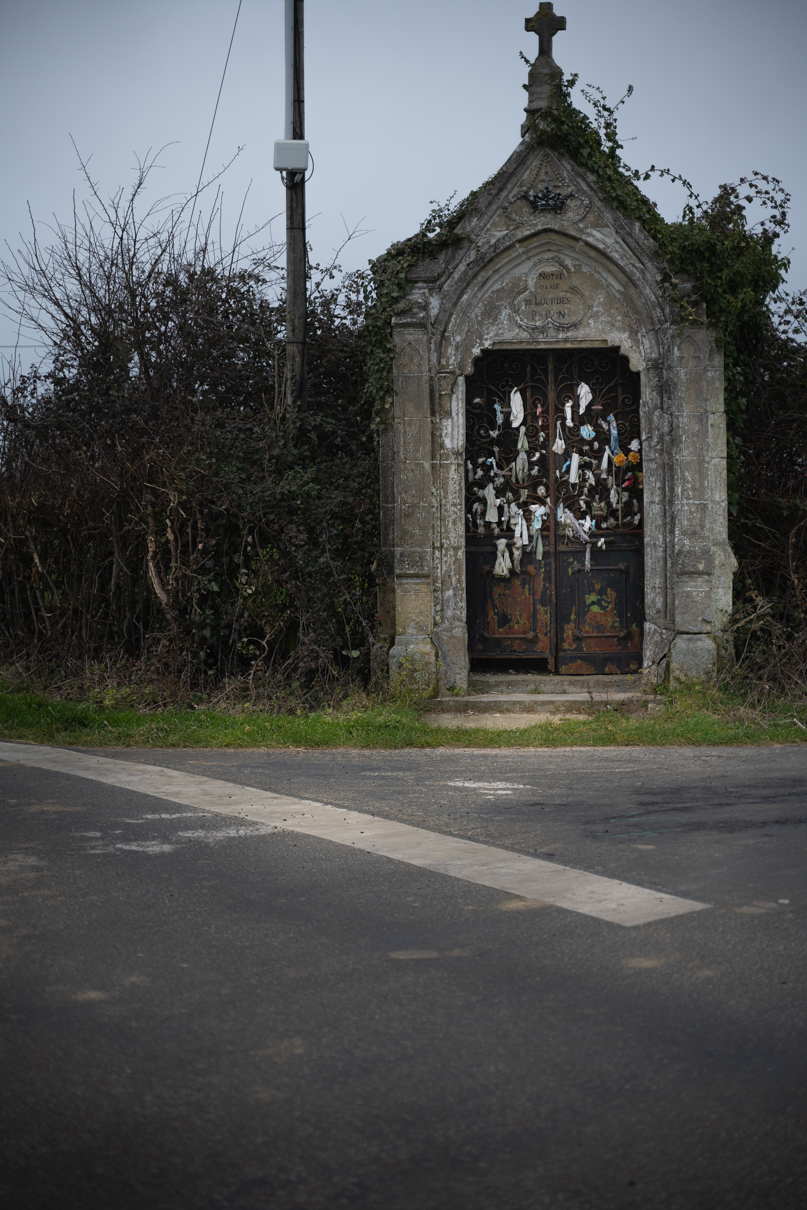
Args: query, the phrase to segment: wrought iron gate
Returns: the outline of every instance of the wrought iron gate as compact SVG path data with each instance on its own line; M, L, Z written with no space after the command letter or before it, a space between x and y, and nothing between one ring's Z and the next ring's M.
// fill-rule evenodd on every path
M618 352L598 349L483 353L466 382L466 560L469 648L471 658L546 659L551 670L570 674L630 672L640 668L643 613L643 481L639 408L639 377Z

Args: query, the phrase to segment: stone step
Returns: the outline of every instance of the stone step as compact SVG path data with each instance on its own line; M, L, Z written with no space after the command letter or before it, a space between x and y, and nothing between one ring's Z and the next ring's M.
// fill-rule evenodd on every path
M472 673L469 678L468 687L469 694L488 693L532 693L553 694L569 692L576 693L592 691L601 692L638 692L642 683L639 676L621 675L597 675L581 676L507 672L499 673Z
M466 729L511 730L535 726L550 721L555 722L565 719L579 718L581 716L565 713L561 714L535 713L510 713L498 714L433 712L424 716L424 722L431 726L448 728L454 730Z
M586 714L605 709L610 705L633 703L641 709L657 702L654 695L641 693L638 687L631 692L586 692L553 694L547 693L492 693L441 697L430 700L426 705L428 712L455 713L502 714L513 712L523 714Z

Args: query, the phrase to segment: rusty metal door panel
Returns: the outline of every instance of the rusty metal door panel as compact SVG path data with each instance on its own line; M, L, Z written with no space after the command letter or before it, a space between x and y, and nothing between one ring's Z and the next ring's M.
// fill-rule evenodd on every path
M534 603L531 578L526 575L512 575L506 580L490 577L487 607L487 628L493 638L534 639Z
M551 669L575 673L635 671L640 665L643 616L643 484L639 414L639 377L617 351L597 349L484 353L466 382L466 552L469 646L471 656L546 658ZM493 577L497 540L513 552L521 515L529 525L530 546L523 549L520 574L513 570L507 578ZM542 518L540 552L531 523L537 509ZM491 494L496 501L495 520L488 521ZM582 407L581 383L591 396ZM584 566L589 546L590 572Z
M559 671L584 674L598 672L625 673L637 671L641 664L641 613L637 606L641 599L641 586L636 586L635 581L642 571L641 549L634 544L625 544L602 551L592 550L590 570L586 570L584 552L560 549L559 556L558 609L563 622L559 637Z
M474 546L466 546L466 591L469 653L472 657L485 655L486 641L482 635L486 628L486 608L487 578L485 572L486 566L489 574L493 567L493 558L490 551L485 549L482 543L478 543Z
M537 561L533 553L528 557L532 565L527 567L527 572L532 578L535 611L534 615L536 636L534 647L535 654L541 656L551 656L554 648L554 638L552 630L552 624L554 593L554 551L550 548L545 548L543 558Z
M469 617L473 616L479 624L469 627L469 650L472 655L491 657L515 654L527 657L540 658L548 655L551 648L550 621L552 580L550 563L527 556L522 560L521 574L512 573L506 580L493 576L496 550L492 543L478 545L467 552L467 566Z
M487 630L492 640L506 640L513 650L524 654L541 655L548 654L550 646L549 619L549 607L539 608L542 584L538 581L542 573L538 568L532 566L520 575L512 574L506 581L490 576L487 605Z

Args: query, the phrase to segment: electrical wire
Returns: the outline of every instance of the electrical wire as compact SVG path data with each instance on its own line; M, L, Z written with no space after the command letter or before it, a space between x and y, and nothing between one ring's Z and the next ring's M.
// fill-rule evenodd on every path
M209 132L201 168L194 196L189 226L192 221L195 202L199 192L208 154L215 122L227 69L243 0L239 1L225 62Z
M298 182L289 183L288 179L289 175L297 176L301 174L298 173L280 172L279 174L282 183L286 189L292 189ZM314 174L314 158L312 153L309 148L309 155L311 162L311 172L305 179L303 183L306 184L311 180Z

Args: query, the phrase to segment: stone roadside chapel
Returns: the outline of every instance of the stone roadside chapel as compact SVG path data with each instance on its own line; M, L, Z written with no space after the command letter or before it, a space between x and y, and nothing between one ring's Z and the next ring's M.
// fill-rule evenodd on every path
M722 354L706 326L682 326L664 288L656 246L642 227L604 202L592 177L568 158L537 143L530 123L550 104L561 73L552 56L552 36L567 25L546 2L525 27L539 35L539 54L530 70L523 140L457 228L465 238L410 270L411 292L393 320L395 397L381 434L382 532L381 638L376 655L426 688L465 690L472 659L574 675L642 673L646 681L707 676L713 669L730 610L734 558L727 539L726 456Z

